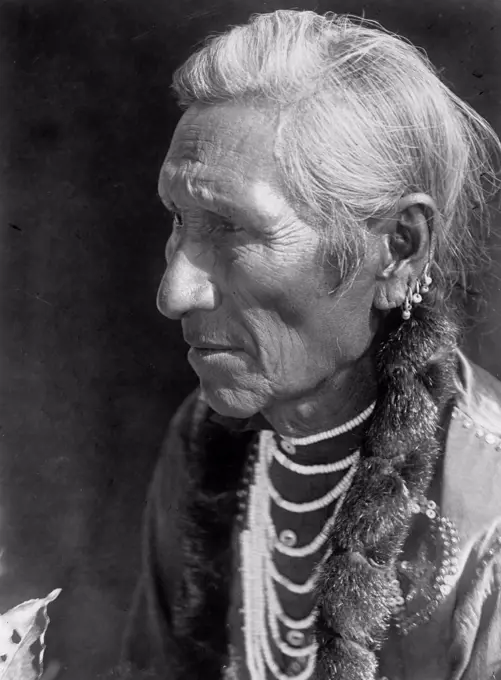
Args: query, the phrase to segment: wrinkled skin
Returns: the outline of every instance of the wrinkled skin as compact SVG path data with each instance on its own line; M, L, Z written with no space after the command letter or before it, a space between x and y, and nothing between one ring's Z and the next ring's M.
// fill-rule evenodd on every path
M383 240L376 235L366 262L350 288L340 293L338 272L320 255L321 237L317 229L302 220L292 208L280 183L273 151L277 119L273 113L228 104L213 106L193 106L184 114L176 130L159 178L159 193L166 206L177 216L166 250L167 268L158 292L158 307L168 318L181 321L185 339L192 347L187 357L198 376L205 398L218 413L243 418L261 412L281 434L303 435L332 427L360 412L375 397L370 348L376 328L373 299L384 299L387 307L401 302L389 302L388 284L383 292L378 282L383 267L388 265L388 249L379 247ZM206 352L192 348L212 344L223 346L231 351Z

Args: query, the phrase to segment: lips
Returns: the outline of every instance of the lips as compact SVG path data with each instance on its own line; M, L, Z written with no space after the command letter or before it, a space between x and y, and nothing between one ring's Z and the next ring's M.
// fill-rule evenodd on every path
M194 349L201 350L226 351L238 350L240 348L236 345L225 341L220 341L215 338L210 338L206 335L190 334L184 334L185 342Z
M198 344L192 345L194 344L189 343L193 349L212 351L230 351L235 349L234 347L226 345L212 344Z

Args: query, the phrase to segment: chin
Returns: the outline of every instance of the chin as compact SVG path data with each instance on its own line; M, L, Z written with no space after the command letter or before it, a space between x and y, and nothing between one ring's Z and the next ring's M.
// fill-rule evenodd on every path
M205 402L216 412L222 416L244 419L249 418L261 411L264 406L260 401L257 395L249 391L229 388L225 387L215 388L201 383L201 395Z

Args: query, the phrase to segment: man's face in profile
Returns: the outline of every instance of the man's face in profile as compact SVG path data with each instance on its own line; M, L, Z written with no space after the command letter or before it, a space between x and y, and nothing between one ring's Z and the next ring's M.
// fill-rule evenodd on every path
M213 106L192 106L182 118L176 130L159 178L159 193L167 208L175 213L174 226L166 247L167 268L158 293L158 307L168 318L181 320L185 340L191 347L187 357L198 376L206 400L220 414L243 418L270 408L277 402L299 398L330 378L345 362L361 355L370 341L368 319L373 290L367 277L357 279L350 290L342 296L331 295L337 274L320 256L321 237L317 229L301 220L291 206L283 190L274 156L277 116L272 112L228 104Z

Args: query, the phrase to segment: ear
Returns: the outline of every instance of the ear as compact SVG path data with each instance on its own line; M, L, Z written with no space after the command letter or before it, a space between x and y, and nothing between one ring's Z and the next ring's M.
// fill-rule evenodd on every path
M382 311L397 307L403 304L409 285L413 288L416 281L421 277L426 266L433 256L434 236L434 219L437 209L433 199L426 194L416 193L405 197L398 203L396 215L378 220L371 226L371 231L378 239L380 247L376 271L376 285L373 305Z

